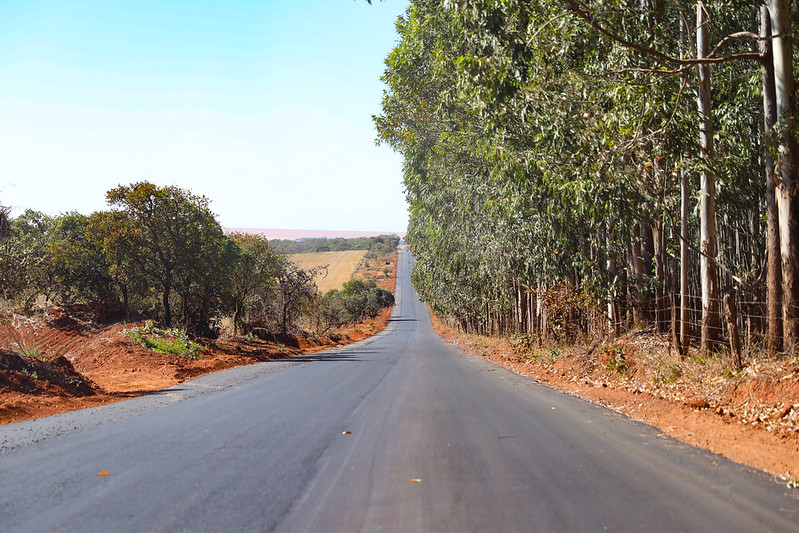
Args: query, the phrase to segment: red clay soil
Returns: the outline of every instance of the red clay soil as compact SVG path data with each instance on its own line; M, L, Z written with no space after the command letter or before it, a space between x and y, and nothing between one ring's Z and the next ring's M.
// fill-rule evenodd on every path
M365 339L384 329L390 316L390 309L386 309L375 319L337 331L326 337L305 333L292 336L283 343L254 339L237 339L199 340L206 348L198 360L177 355L157 353L133 344L127 334L131 328L144 326L144 322L98 325L90 313L67 313L55 307L42 317L32 318L13 314L0 316L0 424L6 424L119 401L162 389L195 377L228 368L315 352ZM397 259L395 255L380 261L379 285L393 290ZM386 276L381 270L387 266L392 269L392 276ZM370 276L368 269L361 269L359 276Z
M542 384L602 405L654 426L673 438L715 452L737 462L763 470L792 483L799 478L799 361L753 362L741 373L732 373L717 362L698 359L680 361L676 354L669 356L668 341L652 334L631 334L609 343L585 347L522 347L508 339L489 338L459 333L433 318L436 329L448 342Z

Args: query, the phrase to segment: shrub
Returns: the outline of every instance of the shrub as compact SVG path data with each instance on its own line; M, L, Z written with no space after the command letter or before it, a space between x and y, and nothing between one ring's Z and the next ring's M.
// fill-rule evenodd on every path
M339 327L348 323L356 323L368 318L375 318L383 308L392 306L394 302L394 297L392 293L376 286L375 281L351 280L346 283L341 291L331 289L322 299L320 313L321 318L326 328Z
M132 344L142 346L157 353L173 354L194 359L202 358L200 352L204 349L201 345L190 340L185 331L176 328L166 329L157 328L152 321L148 320L142 328L131 328L126 333Z

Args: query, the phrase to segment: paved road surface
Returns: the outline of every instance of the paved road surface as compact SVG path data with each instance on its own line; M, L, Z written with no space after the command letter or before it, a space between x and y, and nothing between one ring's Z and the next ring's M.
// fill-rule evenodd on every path
M666 438L657 431L615 413L543 387L465 354L441 341L432 331L426 308L420 304L408 280L411 259L403 251L400 264L399 307L384 334L329 354L235 369L193 380L153 395L121 403L0 428L0 531L223 531L348 532L683 531L799 531L799 495L764 474Z

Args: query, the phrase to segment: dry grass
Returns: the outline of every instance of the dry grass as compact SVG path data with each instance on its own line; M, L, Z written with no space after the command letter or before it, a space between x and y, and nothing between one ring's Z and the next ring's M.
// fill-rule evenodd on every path
M308 269L319 266L328 266L326 274L324 270L315 279L319 291L323 294L332 289L341 289L345 282L349 281L366 253L364 250L354 250L350 251L342 251L296 254L290 255L289 259L303 269Z

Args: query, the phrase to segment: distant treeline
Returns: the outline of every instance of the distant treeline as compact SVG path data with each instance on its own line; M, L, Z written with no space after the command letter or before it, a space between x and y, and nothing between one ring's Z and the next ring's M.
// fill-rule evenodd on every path
M269 241L272 248L276 251L287 254L309 253L335 251L364 250L378 254L390 253L395 250L401 239L396 235L381 235L376 237L338 238L330 239L318 238L299 240L273 239Z

